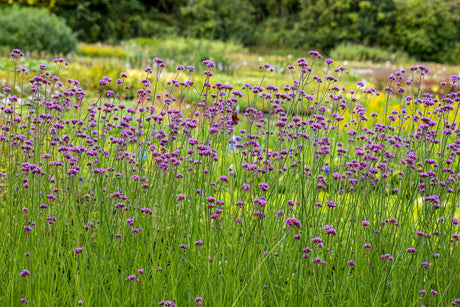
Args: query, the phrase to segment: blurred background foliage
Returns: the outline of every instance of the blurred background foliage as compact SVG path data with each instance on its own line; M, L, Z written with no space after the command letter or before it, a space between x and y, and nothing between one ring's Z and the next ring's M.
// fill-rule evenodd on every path
M155 1L139 0L88 0L84 1L72 0L0 0L2 15L0 22L5 22L8 14L19 14L20 6L46 10L51 14L59 16L59 21L52 21L56 25L46 30L61 41L65 38L69 41L62 45L70 46L61 52L75 51L73 34L82 42L90 43L99 42L115 44L135 38L169 37L180 36L235 42L253 50L302 49L315 49L326 54L341 54L341 59L358 60L371 60L391 57L456 64L460 63L460 0L264 0L159 0ZM18 31L4 30L0 32L0 45L11 44L14 40L4 39L9 36L17 36ZM29 31L44 31L39 27L27 26L22 22L31 20L35 14L29 13L30 17L15 20L18 24ZM26 47L38 50L47 46L56 46L50 42ZM75 34L64 31L66 27L60 25L63 19Z
M15 6L0 8L0 46L7 46L11 48L18 48L27 51L40 51L53 54L60 53L68 53L75 50L78 42L76 36L66 24L64 20L53 14L49 14L45 9L40 9Z

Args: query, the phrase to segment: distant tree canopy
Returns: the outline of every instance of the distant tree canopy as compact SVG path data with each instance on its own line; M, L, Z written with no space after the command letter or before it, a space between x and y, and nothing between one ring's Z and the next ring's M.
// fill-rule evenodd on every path
M339 44L348 43L402 50L420 60L444 62L459 62L460 42L460 0L265 0L158 0L153 2L145 0L47 0L1 0L3 7L14 2L24 6L31 6L45 8L65 19L81 41L90 42L102 41L112 43L136 37L175 35L224 40L234 39L249 47L254 46L269 48L314 48L326 53Z

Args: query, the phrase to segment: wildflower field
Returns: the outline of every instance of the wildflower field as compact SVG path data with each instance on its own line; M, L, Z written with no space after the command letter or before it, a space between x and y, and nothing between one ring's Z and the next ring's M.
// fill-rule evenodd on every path
M276 67L261 63L248 80L232 84L219 78L217 63L207 59L193 66L170 63L155 57L138 77L124 72L99 77L91 92L67 71L73 66L61 57L30 69L23 67L23 52L15 48L9 56L13 68L0 92L0 204L0 305L67 306L371 306L437 306L460 305L459 201L460 197L460 95L458 74L436 84L436 94L425 85L431 69L421 64L392 72L382 92L349 75L347 69L313 50L284 67L284 82L270 79Z

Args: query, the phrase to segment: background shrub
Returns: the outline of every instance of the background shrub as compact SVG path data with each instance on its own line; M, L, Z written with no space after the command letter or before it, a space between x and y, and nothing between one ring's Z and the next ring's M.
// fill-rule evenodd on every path
M182 64L195 66L198 71L201 67L202 60L211 59L216 62L217 70L232 74L233 68L231 57L238 52L243 52L248 50L240 44L230 40L225 42L214 40L189 38L179 39L175 37L167 38L161 38L155 37L153 38L137 38L130 40L126 43L125 49L131 51L131 55L130 62L133 67L138 67L148 63L143 60L150 58L153 55L162 58L170 58L173 65L176 62ZM136 63L141 61L141 65Z
M129 53L125 50L121 49L123 48L119 46L97 45L93 45L81 43L78 47L78 53L85 56L96 57L109 57L125 58L129 56Z
M11 48L18 48L29 51L43 51L51 53L61 53L65 54L74 51L77 46L77 38L61 18L42 9L13 6L9 8L5 8L0 11L0 46L7 46Z
M330 57L342 60L361 61L383 62L388 61L408 62L411 60L406 52L400 51L392 51L384 49L377 47L368 47L363 45L355 44L341 44L330 51Z
M417 0L407 0L400 3L398 7L397 21L396 25L398 30L398 34L395 38L395 43L412 55L423 61L459 63L458 53L455 53L455 46L459 43L460 9L460 1L456 0L455 1L435 0L431 1Z

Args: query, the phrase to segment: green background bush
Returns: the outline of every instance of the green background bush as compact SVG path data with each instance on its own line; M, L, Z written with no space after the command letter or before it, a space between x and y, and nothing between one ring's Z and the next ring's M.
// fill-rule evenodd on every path
M405 52L399 51L393 51L376 47L368 47L363 45L353 44L340 44L333 49L330 53L330 57L339 60L363 61L380 62L384 62L388 61L395 62L410 62L412 59Z
M42 9L13 6L0 10L0 46L7 46L11 48L18 48L25 51L44 51L44 52L65 54L76 50L78 41L76 37L62 19Z

